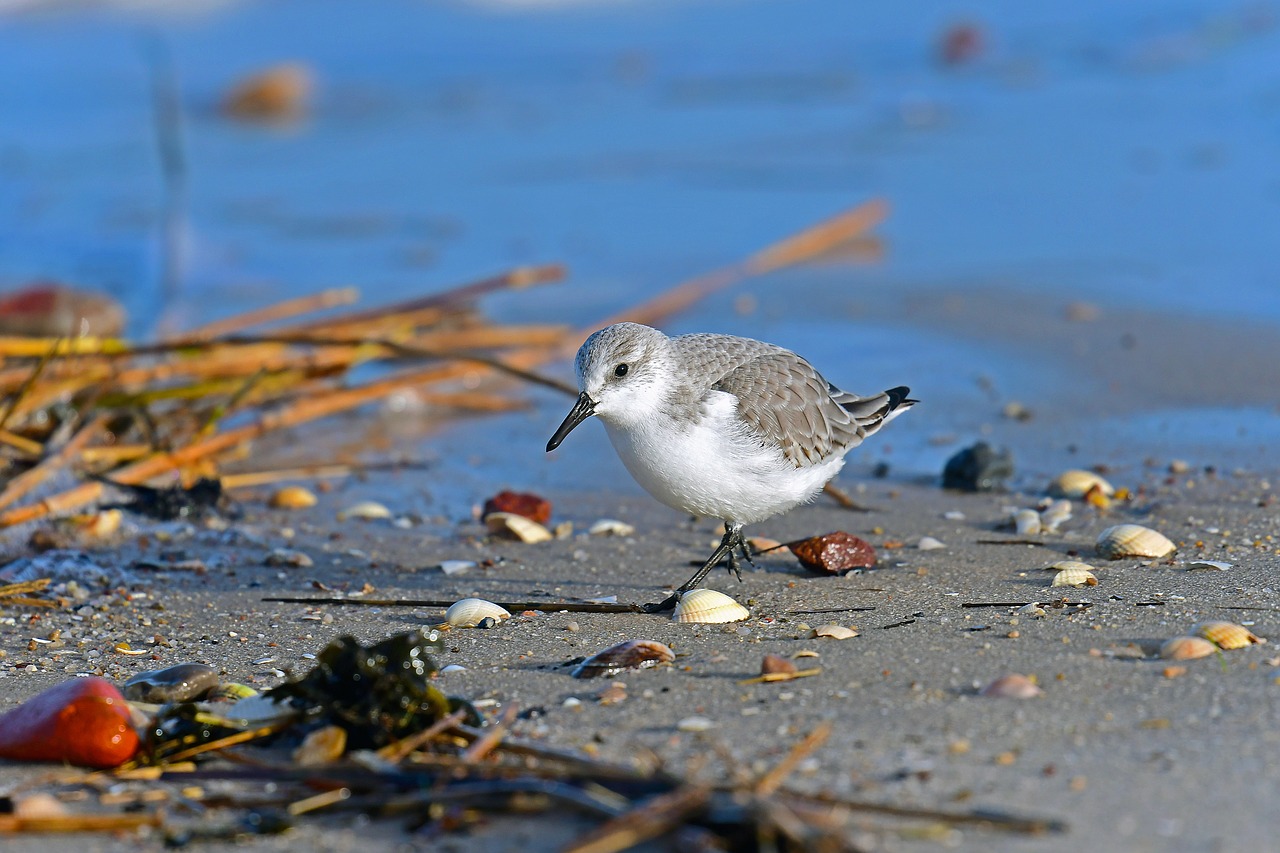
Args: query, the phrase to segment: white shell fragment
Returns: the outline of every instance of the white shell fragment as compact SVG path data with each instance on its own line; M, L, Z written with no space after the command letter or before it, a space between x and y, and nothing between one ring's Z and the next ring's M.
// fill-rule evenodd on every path
M946 547L944 543L934 537L928 536L923 536L918 542L916 547L920 550L933 550L942 549Z
M1085 586L1095 586L1098 582L1093 573L1088 568L1073 567L1059 570L1055 575L1051 583L1051 587L1072 587L1077 588Z
M537 543L553 540L553 534L544 526L523 516L512 513L500 512L494 512L485 516L484 520L487 527L490 532L507 536L526 543Z
M475 561L467 560L443 560L438 566L441 572L448 576L458 575L464 573L478 565Z
M1233 564L1228 562L1211 560L1193 560L1186 563L1186 567L1189 571L1193 570L1226 571L1232 568Z
M1105 529L1099 536L1096 547L1099 554L1109 559L1121 559L1133 557L1162 558L1176 550L1174 543L1158 531L1136 524L1120 524Z
M485 619L491 619L497 621L508 618L512 615L504 608L492 602L477 598L466 598L456 602L448 608L445 615L447 624L456 628L471 628L479 626Z
M1066 498L1082 498L1092 489L1096 486L1105 496L1110 497L1115 494L1115 490L1109 482L1094 472L1078 469L1071 469L1061 473L1050 483L1048 491L1051 496Z
M635 534L634 526L616 519L605 518L597 521L589 527L588 533L593 536L631 536Z
M1090 564L1076 560L1062 560L1045 567L1045 570L1058 572L1068 570L1076 570L1095 571L1095 567Z
M338 512L337 520L341 522L349 519L370 520L390 518L392 513L385 505L372 501L361 501Z
M1037 534L1041 532L1041 519L1039 514L1036 510L1030 509L1018 509L1013 514L1014 525L1017 532L1024 535Z
M750 611L730 597L715 590L698 588L691 590L681 595L676 605L673 615L674 621L684 623L720 624L741 621L750 617Z
M1040 520L1042 529L1046 532L1056 532L1059 526L1072 517L1072 506L1069 500L1059 499L1052 502L1040 511Z
M843 640L853 638L858 636L858 632L851 628L837 624L832 623L823 625L812 630L812 638L820 638L822 637L839 640Z

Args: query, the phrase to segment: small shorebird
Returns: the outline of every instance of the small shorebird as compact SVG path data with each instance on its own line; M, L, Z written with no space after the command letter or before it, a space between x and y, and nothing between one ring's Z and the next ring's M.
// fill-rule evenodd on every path
M812 499L842 469L845 454L917 401L907 399L908 387L897 387L866 398L845 392L825 380L805 359L781 347L748 338L708 333L669 337L652 327L621 322L593 333L578 351L575 364L580 392L577 402L548 442L547 452L554 450L577 425L593 415L600 417L623 464L640 485L661 503L693 515L723 520L726 533L705 564L668 599L648 609L660 610L674 605L679 595L696 586L725 557L740 580L738 552L751 561L742 534L743 525L762 521Z

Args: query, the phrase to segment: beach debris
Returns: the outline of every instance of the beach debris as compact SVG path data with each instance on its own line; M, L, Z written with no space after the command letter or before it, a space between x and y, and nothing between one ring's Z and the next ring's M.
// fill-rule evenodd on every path
M134 584L138 580L132 573L124 569L101 565L89 553L78 550L53 549L34 557L17 559L0 569L0 583L24 583L47 579L53 583L73 583L109 587Z
M461 575L478 566L477 561L465 560L443 560L436 567L447 576Z
M484 501L482 513L484 517L497 513L508 513L524 517L541 525L549 524L553 507L549 501L535 494L504 490Z
M813 638L826 638L838 640L843 640L853 638L859 636L859 632L852 628L833 623L829 623L813 628L810 636Z
M971 22L962 22L948 25L938 37L936 52L939 60L946 66L958 66L975 62L987 52L988 42L985 31L981 25Z
M1180 459L1174 459L1169 462L1167 469L1171 474L1179 475L1188 473L1190 470L1190 465L1187 461Z
M600 690L596 695L596 700L600 705L609 706L619 704L627 699L627 688L625 683L620 681L614 681Z
M750 549L750 553L756 555L777 550L786 546L777 540L761 536L754 536L747 539L747 544Z
M750 617L750 611L726 594L710 589L698 588L687 591L679 596L672 617L674 621L682 623L720 624L741 621Z
M1109 498L1115 495L1115 489L1107 480L1100 475L1091 471L1080 469L1070 469L1061 473L1050 482L1047 491L1051 496L1061 498L1080 499L1085 498L1090 491L1096 489L1103 495Z
M1073 513L1072 506L1068 499L1058 499L1051 502L1039 512L1042 531L1056 533L1060 525L1071 518Z
M842 530L790 543L786 545L803 565L810 570L830 574L840 574L849 570L874 567L877 559L875 548L863 539L843 531Z
M989 683L980 690L978 695L985 697L1027 699L1037 697L1043 694L1043 690L1036 684L1034 680L1024 675L1016 673L1011 673L999 677Z
M78 289L53 281L39 281L0 298L0 335L46 338L109 338L119 336L123 331L126 317L123 305L106 294Z
M1012 514L1015 529L1017 533L1024 535L1037 534L1041 532L1041 522L1040 515L1035 509L1015 509Z
M152 704L194 701L209 693L220 681L218 670L208 664L189 662L174 665L163 669L140 673L127 680L120 690L127 700Z
M392 512L383 504L370 500L358 502L339 511L336 517L340 523L351 519L365 521L387 519L392 518Z
M288 509L297 509L315 506L318 500L316 495L305 487L294 485L282 487L273 492L268 501L268 505L273 508Z
M1196 636L1185 636L1171 638L1162 644L1159 653L1161 658L1169 660L1188 660L1206 657L1216 653L1220 650L1214 643L1202 637Z
M242 700L260 695L257 690L245 684L234 682L222 682L216 686L204 697L204 701L209 704L220 703L236 703Z
M1017 608L1016 612L1021 615L1026 615L1035 618L1043 618L1047 617L1047 611L1043 608L1039 602L1031 602Z
M332 763L342 757L346 749L347 731L339 725L327 725L312 731L306 735L302 742L293 752L291 757L299 765L305 767L321 766Z
M1224 621L1208 621L1194 625L1192 629L1193 635L1206 639L1222 649L1227 650L1232 650L1246 647L1252 644L1266 643L1265 639L1253 634L1248 628L1235 623Z
M691 716L682 719L676 723L676 730L689 733L698 733L708 731L717 727L717 723L709 718L701 716Z
M612 676L627 670L648 668L673 662L676 656L670 647L660 642L651 640L628 640L605 649L585 659L575 667L571 674L575 678L582 679Z
M1097 578L1089 569L1076 566L1061 569L1055 574L1051 582L1051 587L1069 587L1078 588L1086 586L1096 586L1098 582Z
M1086 562L1075 560L1063 560L1055 562L1048 566L1044 567L1044 570L1057 572L1073 570L1080 570L1092 572L1096 570L1094 566Z
M1101 556L1114 560L1132 557L1161 558L1167 556L1177 549L1174 543L1162 534L1150 528L1135 524L1128 523L1109 527L1102 531L1096 543L1096 549Z
M588 533L593 536L612 536L627 537L635 534L635 526L616 519L605 518L595 521L588 529Z
M309 67L304 64L293 62L280 64L261 70L237 82L228 92L222 102L221 109L224 114L237 119L257 121L291 119L300 116L305 110L305 102L313 88L313 76Z
M817 667L801 670L790 660L780 655L774 654L765 654L762 660L759 676L739 681L739 684L747 684L770 683L788 681L817 675L821 673L821 669Z
M487 619L489 627L511 616L510 612L501 606L490 601L478 598L465 598L456 602L449 607L445 615L447 625L456 628L467 628L484 627Z
M917 543L917 549L925 551L943 549L946 547L945 543L931 536L922 536Z
M487 528L490 532L530 544L551 541L554 537L553 533L544 526L521 515L504 512L493 512L485 516L484 520Z
M945 464L942 477L943 488L975 492L999 491L1004 489L1006 480L1013 476L1014 467L1011 453L1006 449L996 450L985 442L979 442L952 455Z
M1214 571L1226 571L1232 568L1233 564L1225 561L1207 560L1190 560L1185 564L1188 571L1201 571L1205 570Z
M201 477L190 485L177 484L172 486L160 487L126 484L100 476L99 480L105 484L123 491L130 497L120 504L104 504L103 509L120 508L158 520L168 521L203 517L217 512L223 493L221 481L216 478Z
M86 677L66 681L40 693L0 716L0 758L19 761L66 763L91 768L109 768L117 766L132 758L138 749L138 737L132 725L129 707L124 697L110 681L99 677Z
M314 565L313 559L306 553L295 549L283 548L275 548L268 553L264 560L265 565L277 567L307 568Z

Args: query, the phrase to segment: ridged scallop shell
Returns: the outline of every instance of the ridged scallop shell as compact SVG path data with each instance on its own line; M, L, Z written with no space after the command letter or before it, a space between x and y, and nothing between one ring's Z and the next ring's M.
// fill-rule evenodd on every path
M1158 531L1136 524L1120 524L1105 529L1099 536L1096 547L1099 554L1110 559L1121 559L1131 557L1162 558L1176 550L1174 543Z
M1174 637L1162 644L1160 651L1160 657L1169 660L1188 660L1202 658L1216 653L1219 649L1213 643L1206 639L1196 636Z
M672 616L675 622L714 624L737 622L749 618L750 611L730 597L715 590L699 588L681 594Z
M1031 534L1038 534L1041 530L1041 519L1039 514L1036 510L1030 509L1018 509L1013 514L1014 525L1017 532L1024 535Z
M1243 648L1251 644L1264 643L1264 639L1257 636L1243 626L1234 623L1222 621L1211 621L1198 624L1192 627L1194 635L1205 639L1222 649L1229 650Z
M1051 587L1072 587L1095 586L1098 582L1096 578L1088 568L1073 567L1059 570L1051 581Z
M447 623L451 626L457 628L469 628L478 626L483 620L488 618L497 621L509 618L511 614L504 608L492 602L477 598L468 598L457 601L449 607L445 614Z
M545 526L523 516L512 513L502 512L493 512L485 516L484 521L489 531L495 533L502 534L526 543L537 543L553 540L553 534Z
M642 669L674 661L675 656L671 648L660 642L648 640L630 640L608 648L585 659L571 673L572 677L581 679L614 675L627 669Z
M1077 560L1062 560L1045 567L1046 571L1053 571L1057 572L1076 569L1081 569L1092 572L1096 570L1093 565Z
M1050 483L1048 491L1051 496L1069 498L1082 498L1095 486L1107 497L1114 496L1115 490L1111 484L1099 475L1093 472L1079 469L1071 469L1061 473Z

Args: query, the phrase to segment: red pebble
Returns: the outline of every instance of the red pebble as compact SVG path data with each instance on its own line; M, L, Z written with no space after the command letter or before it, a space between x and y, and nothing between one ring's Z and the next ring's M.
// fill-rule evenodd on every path
M862 539L842 531L831 533L787 544L789 548L806 568L823 573L836 574L852 569L874 567L877 558L874 547Z
M539 496L528 493L518 493L510 491L503 491L485 501L483 509L483 515L488 515L495 512L504 512L519 515L530 519L540 524L546 524L550 521L552 507L550 502Z
M103 678L91 677L66 681L37 695L0 717L0 758L13 760L61 762L92 768L116 767L133 757L138 748L138 737L130 722L130 710L124 698L112 683Z

